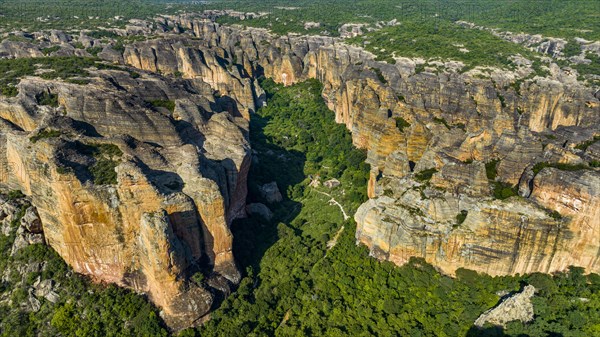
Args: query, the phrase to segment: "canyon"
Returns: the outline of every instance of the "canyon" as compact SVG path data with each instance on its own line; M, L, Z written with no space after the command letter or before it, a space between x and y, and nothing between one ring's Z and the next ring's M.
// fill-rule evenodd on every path
M231 222L244 215L251 153L248 138L248 119L267 100L256 79L263 76L288 86L312 78L324 83L322 95L336 120L350 130L355 147L365 149L371 169L367 200L354 215L357 224L356 241L367 246L372 256L403 266L412 257L420 257L451 276L461 267L493 275L561 271L572 265L584 267L589 272L600 272L600 142L592 141L600 135L600 94L578 82L576 76L550 65L550 77L537 77L526 66L511 72L492 69L486 77L477 69L463 73L450 66L418 72L417 60L398 58L395 65L377 61L373 55L338 38L311 36L274 36L266 30L219 25L208 19L185 16L161 16L146 26L161 37L128 44L121 50L107 43L97 57L140 72L137 78L122 70L95 70L88 85L30 77L19 82L17 98L0 98L0 183L10 189L19 189L29 196L41 219L45 239L77 272L147 293L152 301L162 308L164 321L175 330L200 323L212 307L217 293L226 294L241 280L232 251ZM97 185L88 167L107 160L115 161L116 182ZM0 52L11 57L40 56L36 45L14 47L14 42L2 42ZM41 105L38 96L46 92L57 97L57 107ZM199 270L210 276L203 286L190 282L190 277ZM74 56L78 51L65 41L57 54ZM153 103L174 102L171 109Z
M370 247L372 255L401 265L413 256L423 257L449 275L459 268L467 268L495 275L566 270L569 265L583 266L589 271L597 271L600 238L599 173L589 163L598 162L598 141L582 150L580 145L598 135L596 122L600 116L599 94L556 68L551 69L552 78L532 77L507 72L493 71L489 78L479 78L476 73L444 72L415 72L412 60L400 60L394 65L374 61L371 55L358 48L346 45L335 38L291 36L276 38L261 30L224 27L205 21L190 21L179 18L166 26L181 26L190 30L209 47L221 50L240 66L238 70L250 77L263 75L287 85L314 77L324 84L323 96L338 122L344 124L352 132L354 145L368 151L368 162L372 168L368 201L357 211L357 241ZM518 195L504 200L495 199L493 191L498 184L518 188ZM536 167L548 162L583 166L579 171L569 171L544 166L538 173ZM419 182L418 173L427 170L435 171L429 180ZM398 117L407 122L408 126L401 130L397 126ZM493 176L488 176L485 163L492 164ZM465 219L458 225L456 216L466 214ZM186 76L185 66L177 68Z

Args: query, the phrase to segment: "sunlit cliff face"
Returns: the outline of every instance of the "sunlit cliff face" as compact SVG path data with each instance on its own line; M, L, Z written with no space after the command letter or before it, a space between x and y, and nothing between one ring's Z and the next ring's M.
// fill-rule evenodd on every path
M517 92L511 84L514 78L498 70L488 80L454 72L416 73L410 59L393 65L374 61L371 54L328 37L274 37L263 31L225 27L205 21L173 19L196 34L197 40L173 35L128 45L116 60L142 71L140 79L118 70L95 71L90 84L82 85L28 78L19 85L19 97L0 100L0 117L9 122L0 126L0 162L8 174L0 178L2 184L25 191L39 211L48 243L78 272L145 292L162 309L166 323L176 330L199 323L212 307L214 290L227 292L240 278L232 252L231 221L245 215L246 184L249 165L248 120L265 95L255 78L263 75L287 86L314 77L325 85L322 94L336 121L350 129L355 146L367 150L371 173L368 189L370 199L357 211L357 241L368 246L373 256L401 265L413 256L422 257L449 275L462 267L497 275L564 270L569 265L581 266L592 272L599 272L600 219L599 203L600 173L588 163L599 159L598 143L582 151L575 146L599 133L597 122L600 106L590 89L577 84L539 78L523 80ZM92 168L101 160L115 164L116 178L96 184ZM58 95L59 108L40 107L34 96L45 91ZM190 275L203 267L210 278L206 289L188 281ZM111 144L119 149L119 155L85 151L89 147L103 149L99 144ZM59 130L61 135L30 141L43 130ZM566 170L539 163L582 165L580 170ZM155 101L171 102L173 109L152 105Z
M243 117L235 117L215 101L209 86L200 80L182 85L150 74L134 79L124 72L107 71L97 73L90 84L80 85L31 78L21 82L19 96L10 102L14 108L2 116L14 124L12 129L5 127L2 134L3 166L10 173L2 177L2 183L29 195L42 220L46 240L76 272L92 276L95 280L114 283L147 293L152 301L162 308L165 321L175 329L190 326L210 310L213 300L212 292L186 280L203 263L223 289L238 282L240 277L232 255L232 237L229 226L234 218L244 215L247 170L249 166L248 123ZM58 96L59 107L37 106L34 96L40 91L50 91ZM174 110L149 106L147 102L165 98L176 103ZM114 179L100 180L114 170ZM97 163L109 163L105 170ZM57 135L46 130L60 130Z
M331 38L321 37L266 37L264 32L216 26L208 22L184 22L210 47L216 41L229 53L252 65L251 73L260 73L286 85L314 77L324 83L323 95L337 122L345 124L352 133L355 146L367 149L372 171L368 188L371 199L361 207L355 217L358 223L357 240L371 248L372 255L403 265L411 256L420 256L449 274L462 267L497 275L564 270L569 264L583 266L589 271L598 271L597 256L600 226L598 214L598 171L588 166L595 154L577 150L574 146L598 132L593 119L600 114L598 100L590 89L570 81L538 78L521 81L517 90L513 84L515 75L502 71L493 72L489 80L452 72L416 74L410 60L400 60L394 65L373 61L372 55ZM583 163L584 171L566 171L550 167L533 171L535 164L544 162ZM420 180L420 171L432 171L429 178ZM495 173L491 178L486 169L493 161ZM267 44L251 43L259 39L271 41ZM399 128L399 120L405 121L408 126Z

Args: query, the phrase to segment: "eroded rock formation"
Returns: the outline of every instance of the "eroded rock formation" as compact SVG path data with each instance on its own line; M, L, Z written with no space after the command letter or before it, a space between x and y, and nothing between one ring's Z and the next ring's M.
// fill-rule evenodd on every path
M552 77L544 78L531 75L531 70L509 72L493 70L488 78L481 78L476 71L461 73L450 69L437 73L426 71L417 73L413 60L399 59L395 65L375 61L370 54L334 38L288 36L276 38L263 30L219 26L207 20L174 17L163 21L166 26L178 25L193 33L205 48L214 49L244 76L253 77L264 75L286 85L314 77L324 83L323 96L339 122L345 124L352 133L355 145L368 151L368 161L372 168L369 192L371 199L361 207L355 217L358 223L357 240L369 246L374 256L403 265L411 256L420 256L450 274L462 267L497 275L539 271L548 272L563 270L571 264L585 267L589 271L600 271L600 226L599 199L598 144L591 141L599 132L600 104L596 93L552 66ZM185 65L177 69L186 75Z
M222 26L201 18L158 17L155 25L144 25L144 31L154 29L161 37L128 45L122 50L106 44L98 55L106 60L141 69L140 79L121 71L94 71L92 83L84 85L28 77L19 84L19 97L0 99L0 183L23 190L37 207L48 243L78 272L145 292L162 308L166 322L176 329L192 325L210 310L214 292L240 280L231 249L230 221L245 214L246 176L250 165L247 118L265 99L256 79L265 75L286 86L312 77L324 83L323 96L336 118L352 132L354 145L367 150L372 169L368 192L371 199L357 211L357 241L368 246L375 257L403 264L412 256L420 256L450 275L459 267L495 274L551 272L575 265L599 272L600 230L600 142L593 141L599 134L599 94L553 66L550 78L532 77L530 68L512 72L495 70L485 79L476 71L461 73L450 67L438 72L417 70L415 60L399 59L395 65L375 61L373 55L329 37L273 36L264 30ZM7 44L0 47L0 54L10 57L39 56L37 47L29 43L23 56L15 45ZM189 275L202 269L216 287L208 290L188 281ZM40 106L35 96L45 92L58 96L59 107Z
M245 214L246 178L250 161L247 120L228 111L233 107L248 114L243 106L232 97L224 104L214 96L211 86L201 80L175 80L147 73L135 79L126 71L108 70L92 72L91 83L84 85L30 78L20 81L18 97L0 99L0 149L1 183L9 188L21 190L30 197L40 216L47 242L78 272L89 275L100 281L116 283L146 293L161 308L166 322L175 329L189 326L208 312L212 305L215 291L187 281L192 272L203 272L220 284L236 284L240 277L232 253L232 236L229 227L233 219ZM58 106L41 106L37 99L40 93L56 95Z
M497 306L485 312L475 321L474 325L480 328L484 326L487 323L498 326L503 326L512 321L518 320L522 322L531 322L534 318L534 308L531 299L535 294L536 289L531 285L526 285L522 291L505 299Z

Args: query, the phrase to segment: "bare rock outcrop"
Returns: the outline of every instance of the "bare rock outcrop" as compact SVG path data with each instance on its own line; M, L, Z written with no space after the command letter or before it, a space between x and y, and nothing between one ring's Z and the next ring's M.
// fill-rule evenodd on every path
M44 244L45 240L40 220L35 209L27 200L22 197L18 197L6 198L0 195L0 234L9 237L14 234L14 240L10 249L10 255L13 256L20 250L30 245L39 244Z
M262 197L269 203L274 203L281 202L283 199L276 182L273 182L266 184L259 187L260 192Z
M223 50L208 50L199 43L189 39L170 38L140 42L126 47L123 57L126 64L148 71L166 74L175 74L187 79L199 79L213 87L215 97L222 97L223 101L227 100L229 112L234 116L241 115L248 119L249 113L255 109L255 94L252 78L242 76L245 70L224 57L227 53Z
M403 265L411 256L420 256L449 274L462 267L497 275L540 271L551 272L564 269L570 264L581 266L592 272L600 271L600 260L596 257L600 240L600 222L597 211L599 184L594 184L600 175L596 163L594 136L600 134L597 124L600 113L600 104L592 89L570 79L557 68L546 78L495 71L487 78L480 78L476 72L461 73L451 69L435 73L427 71L417 72L413 60L400 60L394 65L376 61L370 53L330 37L283 36L278 38L263 30L221 26L209 20L175 16L164 19L192 31L204 47L215 51L249 77L264 75L286 86L313 77L324 84L323 96L338 122L345 124L352 134L355 145L368 151L368 162L372 168L367 194L372 198L361 207L355 217L358 223L357 241L367 245L374 256ZM551 178L544 179L549 169L539 170L536 165L559 167ZM574 178L583 174L589 183ZM587 142L591 142L583 152L580 146ZM563 171L560 165L574 171Z
M503 327L508 323L512 321L518 320L525 323L534 320L534 309L531 300L535 293L536 289L531 284L524 287L522 291L504 300L497 306L485 312L475 321L474 325L480 328L488 323L494 325Z
M271 210L265 205L260 203L251 203L253 204L248 204L246 208L247 212L250 214L258 215L269 221L273 218L273 214Z
M89 84L81 85L32 77L21 81L17 98L0 98L0 150L1 184L11 189L19 189L29 196L39 215L39 220L28 210L22 220L28 234L35 235L43 228L45 239L76 272L86 274L97 280L114 283L147 293L152 301L161 307L164 319L174 330L191 326L211 309L216 290L200 287L186 280L202 263L207 272L223 278L231 285L240 281L232 252L232 235L229 227L234 218L245 215L246 179L250 161L247 119L229 113L230 107L244 109L233 97L225 104L214 97L212 87L200 79L170 79L149 73L135 79L122 70L93 71ZM35 97L41 92L49 92L57 96L58 107L39 105ZM154 102L171 102L172 108L167 105Z

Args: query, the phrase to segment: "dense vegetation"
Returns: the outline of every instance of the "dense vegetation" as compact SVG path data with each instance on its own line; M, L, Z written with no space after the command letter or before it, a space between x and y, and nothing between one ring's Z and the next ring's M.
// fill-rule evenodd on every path
M395 117L395 124L399 131L402 132L403 132L405 128L410 127L411 124L407 121L401 117Z
M269 27L280 33L294 32L305 33L303 22L321 22L321 27L308 29L308 33L319 33L323 31L336 35L340 26L345 23L374 23L380 21L415 19L456 21L463 20L490 27L495 27L511 31L567 38L581 37L590 40L600 40L600 10L597 0L570 1L550 0L533 1L521 0L502 2L487 0L454 0L450 1L434 0L430 1L360 0L353 1L333 0L325 2L309 0L220 0L208 2L201 1L165 0L106 1L94 0L58 0L49 2L41 0L7 0L0 3L0 13L3 17L0 27L8 30L17 26L32 30L56 28L86 28L110 25L115 26L124 26L129 18L146 18L159 14L169 14L184 11L192 12L208 9L229 9L271 13L268 17L241 21L230 18L221 18L227 22L237 22L254 26Z
M29 138L32 143L35 143L42 139L56 138L60 136L62 133L61 131L49 129L45 129L41 130L36 134Z
M463 20L490 27L519 32L566 38L580 37L591 40L600 40L600 9L598 3L592 0L574 1L545 0L539 1L520 0L507 2L500 2L491 0L415 1L373 0L359 0L350 2L342 0L319 2L308 0L234 1L222 0L205 7L212 8L230 8L242 11L261 11L271 13L269 17L241 21L230 18L222 18L225 20L255 26L271 27L275 32L285 33L290 32L306 32L301 22L320 22L324 25L316 30L336 35L339 27L345 23L374 23L379 21L402 20L450 21Z
M518 186L514 186L504 182L500 182L495 180L497 176L497 167L499 160L495 159L485 163L486 175L492 188L492 195L497 199L502 200L518 195Z
M94 164L89 167L89 171L92 177L93 182L97 185L116 184L117 182L117 175L115 169L118 164L123 153L115 144L86 144L81 146L83 154L91 155L94 159Z
M17 85L23 77L37 75L44 79L76 79L80 77L86 77L90 75L86 69L93 67L99 69L122 69L115 66L103 63L99 60L94 58L74 57L44 57L41 58L0 59L0 94L7 96L16 96L18 93ZM49 93L44 93L38 99L38 103L45 105L57 106L56 96Z
M0 3L0 13L3 17L0 23L0 32L3 28L7 30L16 26L32 31L43 29L62 28L87 28L110 25L117 27L121 27L125 25L128 19L135 18L144 19L159 14L174 13L189 6L177 4L177 0L166 1L144 0L123 1L111 0L107 1L97 0L56 0L52 1L38 0L5 0Z
M109 185L117 183L117 174L115 170L121 160L122 152L119 147L113 144L93 144L95 143L85 144L79 141L75 141L68 144L80 154L86 156L90 159L88 164L85 165L67 160L62 161L56 170L61 174L74 173L82 180L90 180L97 185ZM43 136L36 140L46 138L52 138L47 136Z
M12 245L15 239L16 228L28 205L22 205L16 218L9 224L13 228L10 237L0 233L0 269L4 274L0 283L0 337L63 336L67 337L84 336L98 337L113 336L167 336L167 331L163 326L156 310L144 297L114 286L95 285L85 277L75 274L51 248L41 244L31 245L18 251L14 256L10 255ZM39 280L52 280L57 286L58 301L53 303L42 297L38 297L41 305L39 311L29 312L24 308L29 299L29 289ZM17 200L23 194L11 192L8 199ZM43 263L41 270L32 267Z
M426 21L418 21L404 21L400 25L388 27L350 39L349 42L363 46L383 60L393 63L391 56L418 57L426 59L453 60L461 61L467 66L466 70L478 66L495 66L505 68L515 68L509 56L519 54L533 61L537 60L538 55L519 45L504 40L484 31L465 28L447 21L430 20Z
M36 100L38 104L43 106L44 105L53 107L57 107L59 106L58 99L58 95L50 93L45 91L43 93L36 95Z
M335 123L331 112L324 103L321 97L321 84L314 79L292 88L283 88L270 80L264 80L262 86L268 94L268 105L260 110L260 115L254 116L251 126L253 140L256 145L252 148L263 151L283 149L295 158L287 165L284 171L295 170L281 175L281 160L270 161L270 156L263 160L264 164L254 170L250 177L258 181L278 178L277 183L285 191L291 188L297 196L307 186L295 184L301 181L308 182L307 176L320 177L323 181L334 178L346 183L344 188L345 194L338 196L354 210L366 199L366 185L368 177L368 166L364 163L367 153L353 148L351 136L343 126Z
M565 171L578 171L588 169L588 167L584 164L555 163L541 162L536 164L535 164L532 170L534 174L538 174L541 170L547 167L550 167Z
M172 112L174 111L175 107L175 102L170 100L154 100L150 102L149 102L153 107L158 108L165 108Z
M596 136L592 136L594 137L592 139L576 145L575 148L584 151L586 151L588 147L599 141L600 141L600 135Z
M336 123L320 97L320 84L311 81L284 88L269 82L263 83L269 95L268 106L259 110L251 119L251 143L259 154L250 176L251 202L265 202L256 192L256 186L275 180L287 196L281 204L270 205L276 215L271 222L255 216L237 222L234 227L234 251L240 266L247 271L239 289L224 302L207 325L198 329L184 331L181 336L483 336L590 336L600 333L600 276L593 274L585 277L579 268L554 275L536 274L512 277L491 277L460 269L455 279L444 276L420 259L414 259L407 265L400 267L370 258L366 248L355 244L355 223L351 220L344 221L339 208L328 203L329 197L318 192L328 193L338 200L349 213L355 211L358 200L364 200L364 195L355 194L355 198L342 198L349 191L363 191L368 168L349 165L341 175L334 168L347 162L348 157L365 155L352 148L349 133ZM474 321L482 312L498 303L500 291L517 291L527 282L540 290L534 299L536 318L531 324L512 323L504 330L490 327L480 331L471 327ZM341 186L333 189L309 186L308 174L326 179L336 176L341 182ZM495 172L495 165L488 165L491 177ZM464 221L465 214L458 214L457 223ZM337 244L332 248L327 244L337 237ZM308 137L312 138L314 146L306 146ZM337 142L331 135L342 140Z
M591 74L596 75L600 74L600 57L594 53L587 52L585 58L591 61L589 63L585 63L573 65L573 67L577 70L579 75L587 75Z

